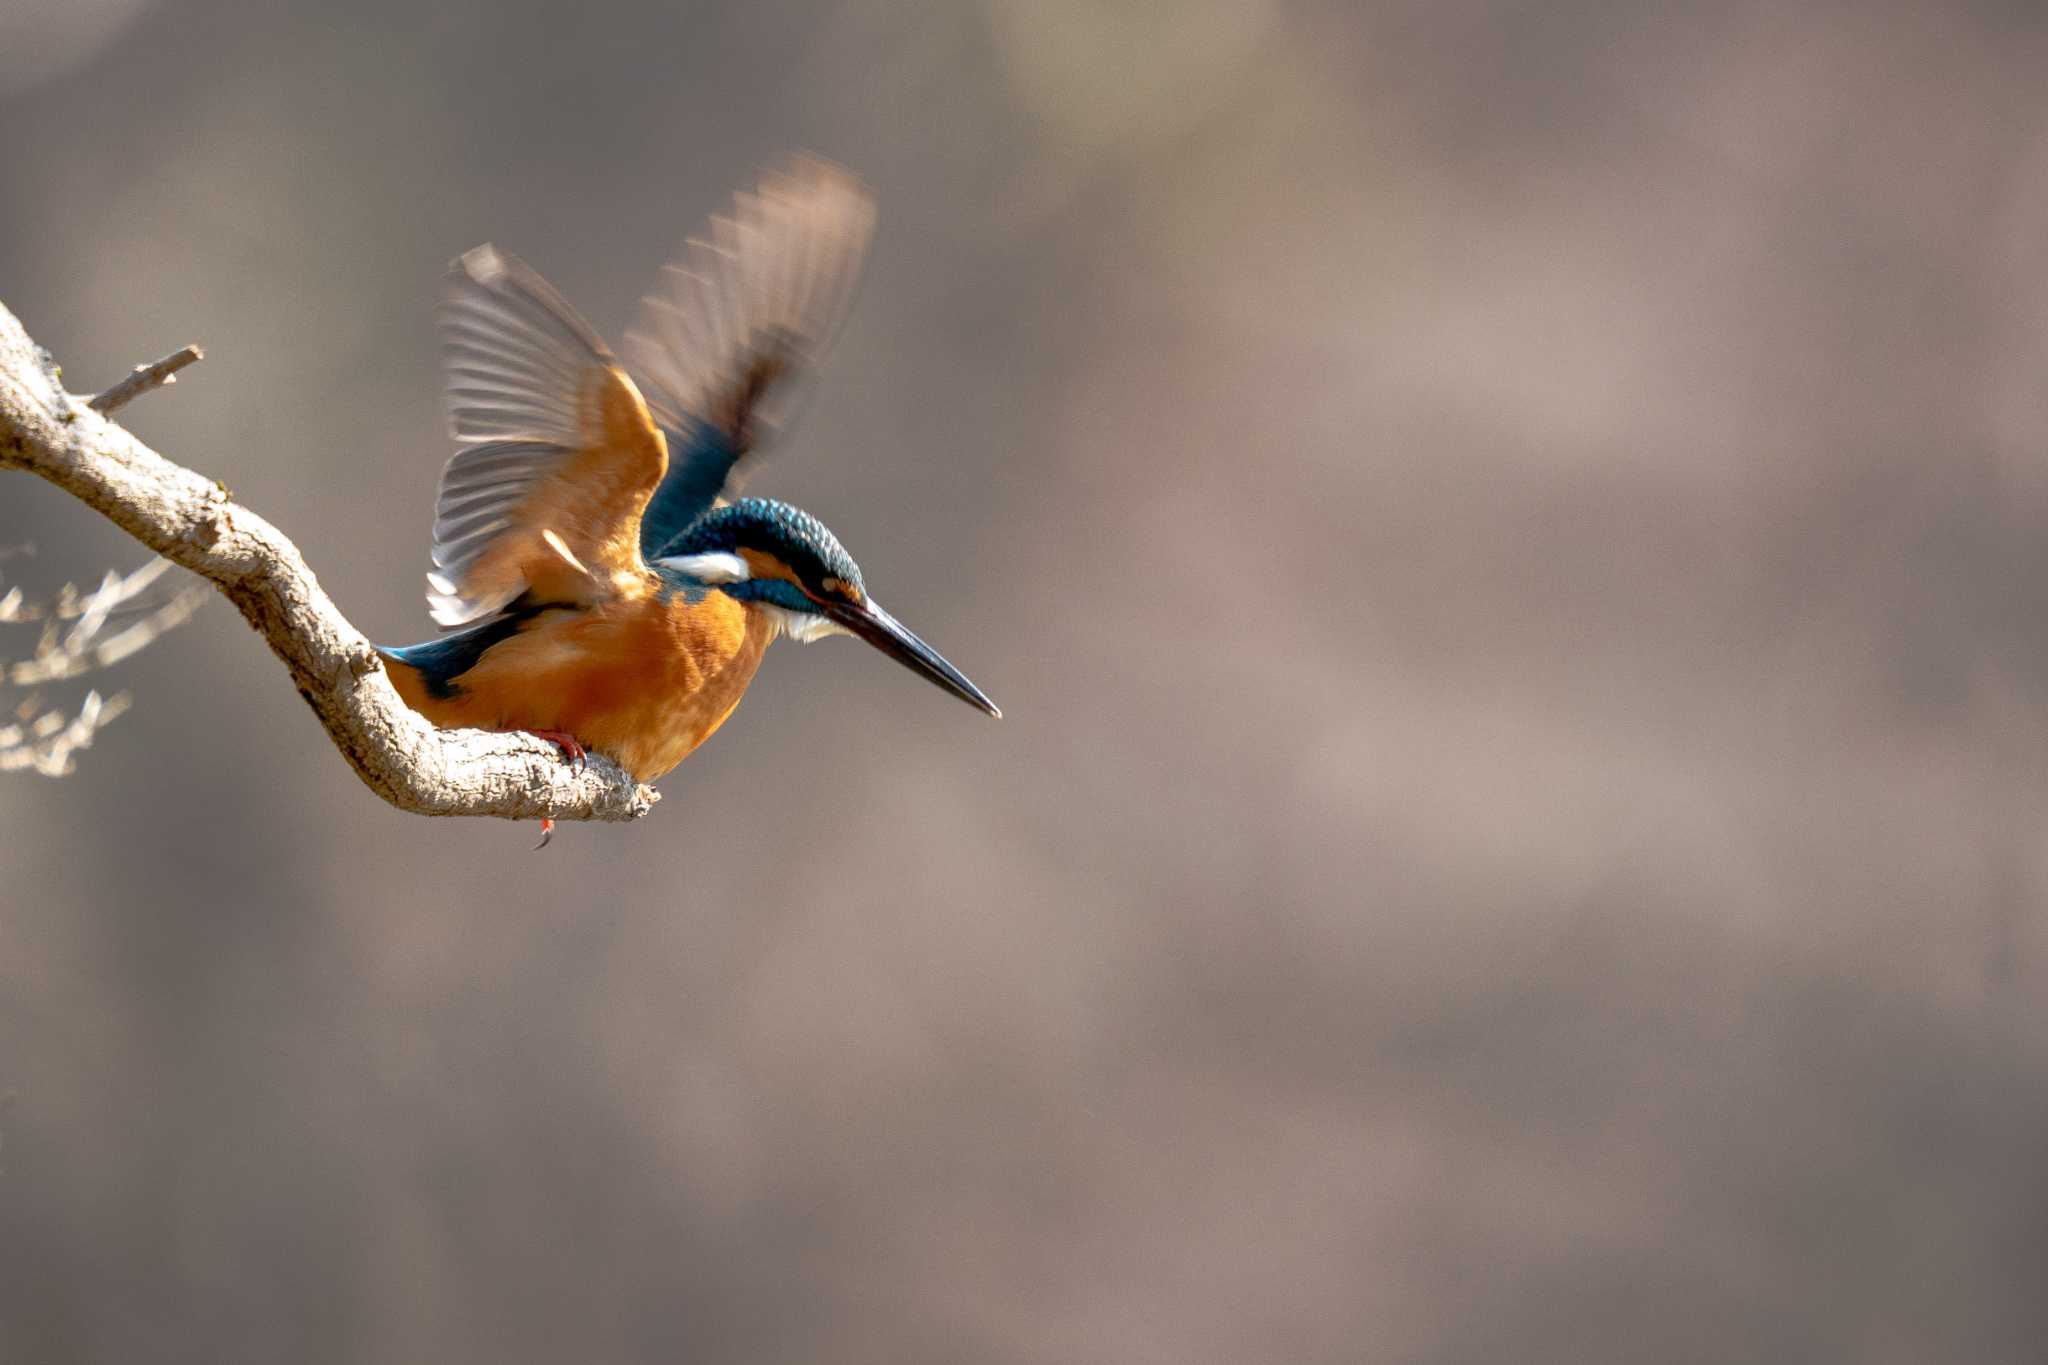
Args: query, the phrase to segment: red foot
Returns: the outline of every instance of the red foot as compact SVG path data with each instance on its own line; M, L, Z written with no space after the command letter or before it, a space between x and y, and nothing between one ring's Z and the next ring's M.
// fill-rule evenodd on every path
M587 751L578 739L567 732L536 729L528 729L514 732L526 733L553 743L563 749L565 756L575 769L581 771L587 764Z
M587 751L578 739L567 732L537 729L511 731L529 734L555 744L563 750L565 757L576 771L580 772L587 766ZM541 840L535 847L536 851L547 847L551 840L555 824L554 818L543 819Z

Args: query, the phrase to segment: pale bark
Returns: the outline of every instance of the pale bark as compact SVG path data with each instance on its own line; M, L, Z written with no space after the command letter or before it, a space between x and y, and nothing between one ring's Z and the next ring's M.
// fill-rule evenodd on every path
M291 541L216 483L157 454L93 406L116 407L199 357L194 347L165 358L92 401L66 392L50 356L34 344L13 314L0 304L0 468L35 472L105 516L145 546L210 581L237 608L277 655L343 757L370 789L400 809L425 815L624 820L642 817L660 796L595 753L583 771L573 770L553 744L523 734L437 730L402 703L371 646L331 602Z

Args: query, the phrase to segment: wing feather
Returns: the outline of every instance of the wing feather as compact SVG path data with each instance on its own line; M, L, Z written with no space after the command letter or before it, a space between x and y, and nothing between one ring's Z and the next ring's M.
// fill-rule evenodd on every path
M685 527L739 487L749 453L769 443L791 420L804 382L824 359L848 312L876 218L872 198L852 174L819 158L800 156L785 171L766 174L755 191L736 194L731 213L714 216L704 236L689 239L680 259L662 269L622 347L627 365L669 441L669 470L642 519L641 553L651 557Z
M433 618L446 630L475 625L531 589L559 601L591 600L645 574L637 549L641 512L666 467L665 445L637 391L598 336L544 279L511 256L485 244L466 254L451 266L439 311L449 427L459 449L443 471L432 541L428 599ZM571 551L573 567L547 545L550 531Z

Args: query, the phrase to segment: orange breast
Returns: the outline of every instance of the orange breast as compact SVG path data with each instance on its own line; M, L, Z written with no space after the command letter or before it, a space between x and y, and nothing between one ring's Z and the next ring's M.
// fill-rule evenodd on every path
M774 632L763 613L714 590L693 603L679 593L544 613L515 635L486 650L475 666L455 680L458 694L445 700L429 696L415 673L401 665L391 667L394 682L407 703L443 728L529 729L567 732L591 749L614 758L639 781L653 780L672 769L719 727L737 706Z

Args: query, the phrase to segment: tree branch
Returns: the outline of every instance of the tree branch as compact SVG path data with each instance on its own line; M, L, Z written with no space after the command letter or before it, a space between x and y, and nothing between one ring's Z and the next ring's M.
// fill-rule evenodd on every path
M158 387L175 383L177 372L203 358L204 352L196 345L189 345L150 364L136 367L129 376L90 400L89 406L104 414L110 414L142 394Z
M89 404L63 390L56 366L0 304L0 467L31 471L77 497L152 550L211 581L265 639L357 775L375 792L400 809L424 815L623 820L642 817L660 797L597 754L580 773L562 761L554 745L524 734L437 730L400 700L371 646L327 597L294 545L270 523L233 501L222 486L163 458ZM95 402L113 406L146 391L198 357L194 347L139 370Z

